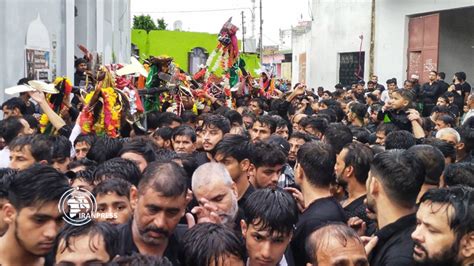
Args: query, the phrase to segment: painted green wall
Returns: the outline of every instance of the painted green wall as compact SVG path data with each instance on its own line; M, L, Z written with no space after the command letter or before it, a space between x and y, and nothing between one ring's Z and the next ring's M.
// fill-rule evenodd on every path
M157 56L165 55L173 57L175 61L183 70L188 71L188 54L193 48L198 47L204 48L209 55L217 47L217 34L193 32L177 31L157 30L151 31L147 34L145 30L131 30L131 42L138 47L140 54L140 58L148 58L150 55ZM255 70L260 69L259 60L257 54L244 54L240 56L246 61L246 69L252 73L255 77Z

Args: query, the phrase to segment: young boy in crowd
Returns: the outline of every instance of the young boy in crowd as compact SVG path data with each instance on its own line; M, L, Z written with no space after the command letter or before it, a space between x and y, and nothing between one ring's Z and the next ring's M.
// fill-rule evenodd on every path
M132 186L128 181L118 178L111 178L103 181L96 186L93 191L93 195L95 196L97 204L97 211L100 215L96 220L100 222L107 222L116 225L125 223L132 217L133 209L130 200L130 190Z

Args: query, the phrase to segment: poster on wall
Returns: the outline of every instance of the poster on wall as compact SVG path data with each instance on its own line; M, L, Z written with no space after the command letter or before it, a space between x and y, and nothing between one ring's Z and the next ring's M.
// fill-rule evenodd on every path
M27 78L31 79L40 80L50 80L50 74L51 76L50 67L50 52L45 50L26 48L25 51L26 54L25 59L26 59L25 66L25 70Z

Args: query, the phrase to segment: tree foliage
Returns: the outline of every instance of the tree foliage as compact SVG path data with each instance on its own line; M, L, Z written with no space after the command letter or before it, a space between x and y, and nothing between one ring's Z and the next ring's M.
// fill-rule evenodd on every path
M157 19L158 30L166 30L168 25L164 20L164 18L160 18L162 19Z
M156 30L158 29L155 23L151 17L150 16L150 15L142 15L138 16L134 16L133 19L133 29L140 29L145 30L148 32L152 30Z
M156 25L154 21L150 16L151 15L141 15L139 16L134 16L133 19L133 29L140 29L145 30L148 32L152 30L166 30L166 29L168 25L164 20L164 18L158 19Z

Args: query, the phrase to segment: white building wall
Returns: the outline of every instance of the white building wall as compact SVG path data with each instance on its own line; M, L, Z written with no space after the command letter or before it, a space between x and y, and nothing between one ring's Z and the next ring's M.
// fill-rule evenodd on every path
M107 46L111 48L104 63L112 63L112 52L115 53L117 61L128 63L130 56L130 0L60 0L1 0L0 5L0 57L3 61L0 65L0 103L11 96L4 94L4 89L17 84L18 80L26 76L25 63L26 36L30 23L40 17L42 23L46 29L50 43L49 48L51 57L53 56L52 50L53 42L56 42L56 76L68 76L72 81L74 72L74 55L82 57L82 53L77 48L77 44L84 44L91 52L96 51L104 55ZM109 11L112 15L107 27L103 27L104 15L106 10L104 1L108 3ZM78 7L78 17L74 17L74 6ZM53 73L53 58L50 58L50 69Z
M403 80L407 78L406 70L407 66L408 30L408 26L409 16L438 11L470 6L474 5L474 0L424 0L420 1L404 0L376 0L376 27L374 72L379 75L379 81L384 81L395 76L399 80Z
M369 77L369 66L370 38L371 0L312 0L313 19L311 34L311 55L307 57L308 63L307 68L310 72L308 83L313 87L322 86L333 91L335 85L339 80L339 53L348 52L359 52L360 41L358 37L361 33L364 37L362 49L365 53L364 79L367 81ZM406 79L408 32L408 17L432 12L472 6L474 5L474 0L376 0L376 17L374 61L374 71L379 77L379 81L383 83L387 79L394 77L401 81ZM298 64L294 63L293 68L293 73L298 73Z
M338 83L339 79L339 53L352 52L359 52L360 48L360 41L359 36L363 35L362 51L365 51L364 79L368 78L368 65L370 37L370 24L371 4L371 0L313 0L313 15L314 19L312 25L311 38L312 42L311 55L308 59L310 67L309 85L315 88L322 85L325 89L334 90L334 85Z
M292 79L291 81L293 86L300 81L300 55L306 53L306 83L309 83L310 63L311 51L311 31L307 31L309 32L296 34L294 31L292 34L292 75ZM309 88L312 85L308 84Z

